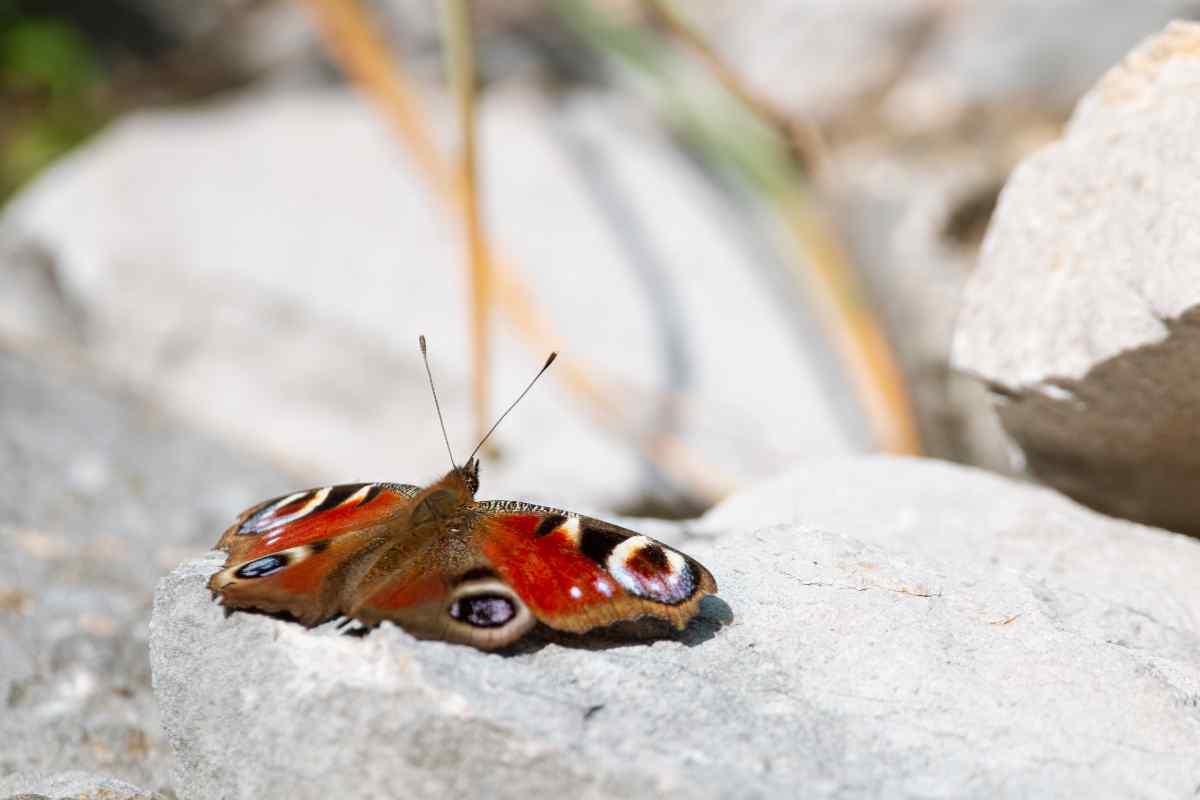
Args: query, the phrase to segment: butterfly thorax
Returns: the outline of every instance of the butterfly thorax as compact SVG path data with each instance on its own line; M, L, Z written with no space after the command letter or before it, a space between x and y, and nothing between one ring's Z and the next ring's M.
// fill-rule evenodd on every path
M434 525L449 531L454 528L462 528L475 503L474 494L477 483L477 473L467 473L464 469L454 469L441 479L421 492L413 499L413 503L409 516L409 523L414 529Z
M387 524L378 547L370 558L370 566L353 586L347 586L347 600L341 604L343 612L348 608L353 609L356 601L349 598L368 599L398 583L416 586L429 582L430 578L447 572L452 575L470 570L478 564L479 558L470 545L471 525L475 503L470 487L459 471L452 471L443 478L415 494L406 513L399 515Z
M364 582L368 585L406 567L415 571L435 573L452 564L467 570L478 560L469 545L476 505L470 480L472 476L456 469L415 495L406 516L398 518L389 527L389 535Z

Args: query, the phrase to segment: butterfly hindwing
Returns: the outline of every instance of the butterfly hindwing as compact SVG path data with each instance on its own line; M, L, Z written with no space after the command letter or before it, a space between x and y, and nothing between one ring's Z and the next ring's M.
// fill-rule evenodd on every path
M224 605L230 608L250 608L271 612L286 612L309 626L336 614L343 602L339 591L369 566L371 557L387 540L388 525L403 515L419 488L401 484L371 483L316 488L276 498L246 510L224 534L216 546L229 554L224 567L210 578L209 589L220 594Z
M648 616L662 619L682 629L696 613L702 596L718 591L710 572L692 558L652 538L600 520L550 508L506 501L479 502L474 539L482 556L539 621L559 630L581 632L620 621Z
M365 585L348 614L370 626L385 620L396 623L414 636L468 644L483 649L493 649L507 645L524 635L536 622L529 609L516 592L489 567L484 565L446 570L419 558L407 570L393 573L378 582Z

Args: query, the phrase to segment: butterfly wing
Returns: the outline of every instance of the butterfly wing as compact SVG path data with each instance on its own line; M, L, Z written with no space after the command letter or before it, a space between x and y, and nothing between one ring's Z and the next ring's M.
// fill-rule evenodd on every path
M478 549L503 583L510 587L537 620L559 630L581 632L620 621L649 617L665 620L681 630L696 614L702 597L717 592L717 585L710 572L693 558L651 538L607 522L556 509L508 501L480 502L473 537Z
M349 586L371 565L373 555L389 540L388 531L411 505L420 487L387 483L366 483L317 488L275 498L247 510L224 533L216 546L228 554L224 567L210 578L209 587L226 607L288 613L306 625L314 625L339 613L344 587Z

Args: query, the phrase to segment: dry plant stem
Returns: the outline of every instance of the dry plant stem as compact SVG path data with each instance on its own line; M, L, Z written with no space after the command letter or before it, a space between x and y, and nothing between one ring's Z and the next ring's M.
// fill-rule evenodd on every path
M393 127L437 197L452 215L462 215L464 207L463 190L435 145L419 95L372 26L359 0L296 0L309 9L317 25L325 47L355 85L368 97L382 117ZM499 251L491 252L491 287L499 304L524 342L540 355L549 350L563 350L562 341L536 303L527 287ZM702 500L716 502L735 488L732 481L702 461L677 437L662 435L654 439L638 437L634 440L644 456ZM576 359L562 359L551 373L590 410L597 422L617 435L628 437L628 431L621 422L620 407L611 393L592 380L590 371Z
M907 455L921 455L921 444L910 397L893 350L876 315L859 288L843 246L833 233L833 225L799 196L785 215L791 232L805 256L807 282L813 287L823 324L830 332L841 357L846 365L870 420L876 441L884 452Z
M866 297L851 261L833 224L802 185L774 189L774 201L804 256L803 263L825 325L847 368L872 424L876 442L888 453L920 455L921 447L914 409L899 364L881 325ZM782 138L801 175L807 176L818 189L827 183L819 135L811 126L791 121L785 113L743 83L736 71L728 65L675 9L671 0L642 0L652 16L703 65L724 88Z
M476 77L473 30L468 0L443 0L444 40L449 75L456 101L460 135L458 173L459 188L468 254L468 271L471 289L471 335L472 371L474 387L473 408L478 440L483 437L489 424L488 411L490 364L488 325L491 305L488 248L483 226L480 204L480 184L477 166Z
M678 11L670 0L643 0L643 5L651 19L658 21L664 29L698 60L728 92L737 98L767 124L776 129L789 145L792 155L807 175L816 180L822 176L825 150L820 133L815 126L801 120L794 120L767 98L745 85L737 74Z
M420 101L418 92L392 58L385 43L376 33L359 0L296 0L308 9L317 26L324 46L354 84L359 87L374 104L377 110L397 132L427 180L434 186L437 196L446 199L457 196L452 174L443 161L434 139L420 115Z

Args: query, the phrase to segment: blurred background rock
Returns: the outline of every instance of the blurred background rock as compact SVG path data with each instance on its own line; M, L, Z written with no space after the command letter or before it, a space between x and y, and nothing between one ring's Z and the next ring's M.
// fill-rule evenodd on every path
M492 314L491 411L498 412L555 345L563 360L502 428L484 466L482 496L512 496L599 513L685 517L794 464L876 450L919 453L1021 475L984 386L949 367L950 335L993 208L1013 165L1058 135L1080 95L1137 43L1172 19L1200 17L1200 2L1157 0L816 0L678 3L678 8L626 0L476 3L481 179L489 238L518 282L499 285ZM347 84L337 37L313 23L347 3L330 0L0 0L0 471L0 540L15 557L0 559L0 632L0 696L9 698L0 733L0 776L24 769L98 771L153 788L168 783L170 754L157 733L143 634L151 587L170 564L204 551L239 509L270 494L335 480L427 481L447 468L414 340L425 332L457 455L473 445L469 290L459 226L414 149L360 78ZM364 3L443 154L454 152L456 129L436 5L404 0ZM886 335L873 346L863 324L845 324L863 357L848 359L820 275L813 229L830 234ZM872 357L894 349L907 389L888 396L886 373ZM918 437L885 436L887 418L901 429L910 415Z
M312 12L323 4L273 1L85 3L9 0L0 6L0 192L10 197L0 222L4 340L21 349L69 347L191 422L315 481L440 469L412 341L417 331L429 333L453 424L467 425L466 290L455 221L439 207L403 147L328 59ZM576 400L543 389L501 434L510 456L489 486L608 507L694 512L725 491L802 459L878 446L860 396L820 325L802 263L761 192L729 173L688 130L687 114L724 122L712 79L651 3L477 3L484 196L492 238L509 254L567 351L625 392L641 393L623 428L634 436L670 430L716 491L649 467L621 436L598 431ZM1005 174L1019 158L1054 136L1079 94L1134 43L1172 18L1200 12L1196 2L805 1L682 4L683 21L755 102L806 132L820 158L818 198L855 264L902 363L924 453L1008 471L1011 459L982 389L947 369L947 352L958 296ZM430 105L429 118L447 151L454 141L435 4L394 1L369 3L372 20ZM510 394L537 358L497 325L494 392ZM639 67L653 61L666 93ZM646 57L632 30L660 51Z

